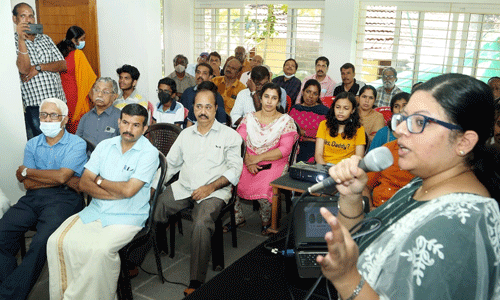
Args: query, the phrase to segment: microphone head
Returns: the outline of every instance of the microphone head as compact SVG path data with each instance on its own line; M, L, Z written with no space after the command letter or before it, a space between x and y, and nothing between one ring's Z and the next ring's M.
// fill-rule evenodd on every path
M368 171L375 172L381 171L389 167L393 164L394 160L391 151L386 147L382 146L369 151L363 159L363 161Z

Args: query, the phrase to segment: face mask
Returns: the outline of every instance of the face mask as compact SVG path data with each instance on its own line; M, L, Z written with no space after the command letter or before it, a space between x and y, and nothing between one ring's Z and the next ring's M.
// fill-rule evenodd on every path
M80 41L78 45L75 45L75 48L79 50L82 50L85 46L85 41Z
M171 102L171 95L168 93L162 91L158 93L158 98L161 105L162 103L162 105L169 102L170 100Z
M180 64L176 66L175 67L175 71L178 73L183 73L185 70L185 66Z
M292 78L293 76L294 78L294 74L290 75L288 75L284 74L284 77L288 79Z
M57 136L62 129L61 126L61 122L40 122L40 129L45 136L48 137L53 138Z

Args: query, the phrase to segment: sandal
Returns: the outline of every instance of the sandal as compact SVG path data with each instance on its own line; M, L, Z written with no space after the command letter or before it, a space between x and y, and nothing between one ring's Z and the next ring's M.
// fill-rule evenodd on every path
M226 223L223 227L223 232L225 233L229 232L233 230L231 223L232 222L230 222ZM243 220L243 221L237 224L236 225L237 228L244 227L246 224L246 220Z
M263 236L267 236L271 234L271 232L268 232L268 230L271 226L271 224L267 224L269 225L263 225L261 229L261 233Z

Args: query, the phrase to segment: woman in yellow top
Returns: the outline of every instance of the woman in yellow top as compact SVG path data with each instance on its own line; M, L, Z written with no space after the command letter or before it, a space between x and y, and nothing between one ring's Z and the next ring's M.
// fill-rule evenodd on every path
M357 109L357 103L354 95L348 92L341 92L334 100L331 106L326 119L320 123L316 136L315 159L317 164L324 164L329 163L336 164L342 160L353 155L364 156L366 140L364 128L361 125L359 115Z

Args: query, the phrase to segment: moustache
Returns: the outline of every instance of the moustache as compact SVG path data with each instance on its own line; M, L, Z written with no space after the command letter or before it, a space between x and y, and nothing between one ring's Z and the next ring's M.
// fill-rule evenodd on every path
M129 136L134 137L134 135L129 132L124 132L123 135L131 135Z
M199 114L197 118L199 118L203 117L208 119L208 116L204 114L200 114L200 116Z
M101 98L95 98L95 101L100 101L102 102L105 101Z

